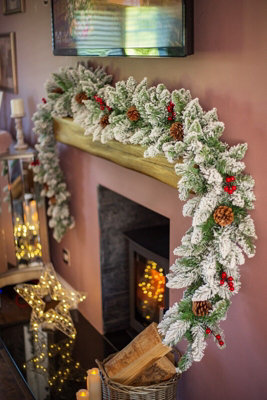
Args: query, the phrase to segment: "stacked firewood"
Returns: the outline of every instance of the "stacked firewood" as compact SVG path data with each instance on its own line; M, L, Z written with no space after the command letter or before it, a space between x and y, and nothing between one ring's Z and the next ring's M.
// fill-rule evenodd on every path
M162 339L158 332L156 323L152 323L134 339L131 343L105 363L105 370L110 379L124 385L137 386L146 386L156 384L168 380L175 375L176 371L174 364L174 358L171 352L171 348L162 343Z

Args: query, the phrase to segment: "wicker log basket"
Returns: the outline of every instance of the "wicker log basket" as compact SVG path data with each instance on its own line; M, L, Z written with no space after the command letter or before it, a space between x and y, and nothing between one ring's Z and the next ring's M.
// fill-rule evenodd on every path
M99 368L100 372L102 387L102 400L175 400L176 398L177 386L180 375L176 374L170 379L166 381L156 384L148 386L127 386L114 381L109 378L105 370L105 363L115 355L111 355L102 362L95 360Z

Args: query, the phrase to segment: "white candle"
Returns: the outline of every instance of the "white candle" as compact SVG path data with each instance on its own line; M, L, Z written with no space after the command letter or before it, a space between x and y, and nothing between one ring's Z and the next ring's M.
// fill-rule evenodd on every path
M89 400L89 395L88 390L84 389L80 389L76 394L76 400Z
M90 398L93 400L102 400L101 381L99 370L98 368L94 368L87 371L88 376L87 377L87 387L89 391Z
M23 117L24 115L24 104L23 99L12 99L10 103L11 105L11 116L14 117Z

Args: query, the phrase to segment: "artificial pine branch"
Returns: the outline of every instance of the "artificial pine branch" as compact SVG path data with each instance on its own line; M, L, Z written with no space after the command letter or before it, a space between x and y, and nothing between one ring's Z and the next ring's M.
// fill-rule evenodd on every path
M47 184L49 189L42 191L49 199L55 196L56 204L49 203L48 213L51 218L49 224L54 230L54 235L59 241L73 221L68 208L69 195L60 169L53 136L53 115L65 116L73 115L76 122L82 125L86 134L92 135L94 140L100 140L104 143L114 139L123 143L132 143L146 146L144 157L153 157L159 154L164 154L169 162L174 163L182 156L183 161L174 165L175 171L180 178L178 187L180 200L187 201L183 207L183 215L192 217L192 225L185 234L180 245L173 252L178 257L170 269L168 287L185 288L182 300L170 308L159 325L159 330L164 337L164 343L174 345L184 337L188 342L188 348L179 363L178 372L186 371L194 361L199 361L203 356L209 331L217 334L216 343L221 349L225 346L223 333L219 325L220 320L225 318L233 295L240 290L241 284L239 268L245 261L244 254L251 258L255 253L255 227L247 211L254 207L254 180L244 172L245 166L243 159L247 150L247 144L239 144L231 147L219 140L224 130L224 125L218 118L216 109L205 112L197 99L192 99L190 92L183 89L170 92L163 83L153 87L148 87L146 78L138 84L131 76L127 81L116 82L115 87L109 85L111 78L100 68L93 70L80 66L76 68L64 68L58 74L54 74L47 84L48 104L39 107L34 117L35 131L38 136L37 150L40 158L40 165L34 167L35 179L42 184ZM218 207L231 208L234 217L230 226L220 226L214 218L214 212ZM195 315L192 311L192 301L208 301L212 306L207 315ZM234 179L234 185L226 183L229 177ZM179 127L179 134L174 130Z

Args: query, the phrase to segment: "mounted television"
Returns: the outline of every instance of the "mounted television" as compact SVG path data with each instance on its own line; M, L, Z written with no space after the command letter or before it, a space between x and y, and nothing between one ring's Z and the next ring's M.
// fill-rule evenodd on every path
M53 49L54 55L78 56L100 56L167 57L180 57L189 55L193 53L193 0L52 0Z

